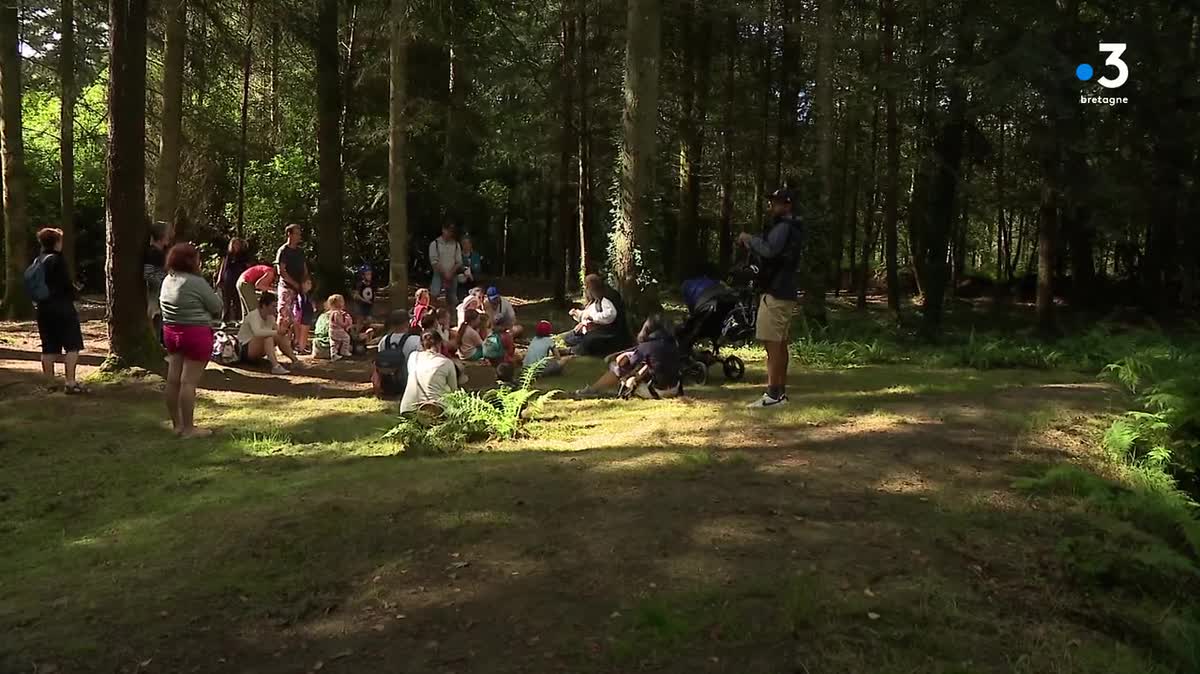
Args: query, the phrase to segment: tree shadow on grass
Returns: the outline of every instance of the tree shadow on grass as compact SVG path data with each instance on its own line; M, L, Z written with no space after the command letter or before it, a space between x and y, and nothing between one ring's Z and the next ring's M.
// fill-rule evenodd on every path
M7 596L14 612L0 611L0 628L14 629L13 651L0 664L27 672L29 662L54 663L63 671L112 671L150 661L163 671L366 672L396 667L415 672L619 672L951 671L970 660L973 672L1009 672L1013 661L1032 656L1036 671L1050 670L1028 644L1114 641L1070 622L1075 600L1045 566L1059 535L1059 519L1019 498L995 498L1026 460L992 438L969 433L999 423L1006 410L996 407L957 425L893 424L874 429L781 426L749 449L729 450L730 433L755 433L748 423L715 426L694 438L660 429L647 446L604 445L583 453L519 452L408 459L340 456L332 452L277 456L221 440L165 456L149 474L129 475L103 457L90 459L93 471L110 490L138 489L160 497L70 522L38 545L14 551L13 568L27 569ZM282 438L314 443L367 437L387 416L331 411L278 427Z

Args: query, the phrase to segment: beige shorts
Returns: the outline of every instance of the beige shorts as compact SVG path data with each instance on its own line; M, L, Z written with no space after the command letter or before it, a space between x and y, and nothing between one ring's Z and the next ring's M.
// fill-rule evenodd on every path
M772 342L789 342L791 321L796 304L795 300L782 300L765 293L760 300L757 316L756 331L756 337L759 341Z

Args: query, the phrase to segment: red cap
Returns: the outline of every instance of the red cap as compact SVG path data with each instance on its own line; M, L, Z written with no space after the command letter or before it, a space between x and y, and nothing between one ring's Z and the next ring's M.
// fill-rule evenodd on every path
M536 328L536 335L540 337L550 337L553 333L553 329L552 325L549 321L543 320L537 323Z

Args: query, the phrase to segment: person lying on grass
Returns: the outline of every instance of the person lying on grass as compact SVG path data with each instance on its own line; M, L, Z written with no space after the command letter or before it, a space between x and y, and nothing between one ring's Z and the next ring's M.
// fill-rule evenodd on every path
M673 397L681 394L682 388L680 378L680 358L678 346L667 323L660 316L651 316L646 321L637 337L637 347L608 357L609 369L592 385L576 392L576 397L585 399L601 397L622 384L637 388L640 397L651 397L647 384L652 383L659 397Z
M257 309L247 314L242 322L238 335L241 362L255 366L265 360L270 363L272 375L286 375L290 372L280 365L275 350L282 351L295 366L299 363L288 336L280 331L277 323L278 303L277 296L270 292L264 292L259 299Z
M440 406L443 396L460 388L458 371L453 361L441 354L442 342L440 334L434 331L426 331L421 338L421 350L412 355L407 363L408 379L400 407L401 414L432 405Z

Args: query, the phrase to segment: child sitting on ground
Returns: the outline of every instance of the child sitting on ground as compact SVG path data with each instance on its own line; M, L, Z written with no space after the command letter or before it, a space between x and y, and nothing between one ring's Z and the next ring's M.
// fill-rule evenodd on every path
M483 356L493 367L506 363L511 366L515 359L515 342L511 332L497 325L492 327L491 333L484 341L483 348Z
M327 311L320 317L326 320L328 334L330 358L335 362L344 357L348 357L352 355L350 331L353 325L353 319L345 309L346 304L344 296L335 293L327 298L326 303ZM318 322L318 331L320 328L321 318Z
M433 311L431 302L432 300L429 289L421 288L416 291L414 298L414 306L412 312L411 325L416 326L420 326L424 317Z
M458 347L452 328L450 321L450 315L449 310L443 307L438 307L435 313L437 324L436 331L442 336L443 344L443 355L450 358L454 357Z
M479 311L472 311L467 314L464 321L458 329L458 355L461 360L469 362L477 361L483 359L483 345L484 341L479 331L483 316Z
M548 321L543 320L538 322L535 329L535 337L530 343L524 357L523 366L527 369L545 360L538 376L550 376L562 373L563 367L553 336L553 325Z

